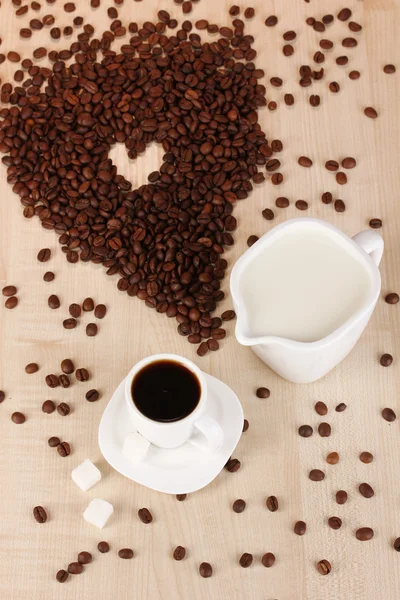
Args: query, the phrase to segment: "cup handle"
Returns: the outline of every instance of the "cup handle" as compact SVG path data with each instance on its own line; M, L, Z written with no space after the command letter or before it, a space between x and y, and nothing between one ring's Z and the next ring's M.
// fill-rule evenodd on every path
M196 420L193 425L202 435L196 435L196 432L188 441L193 445L203 450L209 450L214 451L220 449L224 440L223 431L219 423L212 417L208 415L203 415Z
M383 253L384 247L384 243L383 239L377 232L373 231L366 230L355 235L352 239L368 254L369 254L376 264L378 266L379 266Z

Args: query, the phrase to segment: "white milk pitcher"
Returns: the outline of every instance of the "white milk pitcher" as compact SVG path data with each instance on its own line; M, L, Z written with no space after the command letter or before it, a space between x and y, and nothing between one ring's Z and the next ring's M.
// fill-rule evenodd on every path
M351 350L359 339L371 316L380 293L381 281L378 267L382 257L384 244L381 236L373 230L364 231L351 238L332 225L322 220L309 218L297 218L285 222L274 228L262 237L238 259L232 271L230 284L233 303L237 314L236 337L240 344L248 346L272 369L285 379L297 383L309 383L321 378L339 363Z

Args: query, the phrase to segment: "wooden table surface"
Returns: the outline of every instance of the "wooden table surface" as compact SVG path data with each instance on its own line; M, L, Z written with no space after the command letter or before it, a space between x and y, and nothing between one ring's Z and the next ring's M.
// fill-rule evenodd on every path
M322 36L305 24L306 17L338 12L345 5L337 0L256 0L239 5L256 7L256 15L245 27L255 38L257 68L264 68L268 99L278 102L277 111L260 110L260 120L268 139L282 139L284 184L278 189L266 181L234 209L239 222L235 246L226 253L230 267L245 250L248 235L260 235L287 218L306 214L325 219L352 235L366 228L371 217L381 217L386 248L381 266L383 289L374 316L357 347L341 365L316 384L294 385L275 376L249 349L239 346L234 337L234 322L228 323L228 335L220 351L200 359L192 347L176 333L175 323L146 308L144 303L118 291L113 278L107 278L99 265L66 263L55 234L42 229L38 220L24 220L19 200L6 181L6 168L0 168L1 285L18 285L19 305L13 312L0 307L1 347L0 388L6 390L6 399L0 407L0 596L2 600L70 599L211 600L397 600L400 593L400 555L393 550L393 540L400 535L400 438L398 421L388 424L379 413L387 405L399 413L399 307L384 303L386 292L400 290L399 191L398 164L400 128L400 74L385 75L382 66L392 62L400 69L399 0L351 0L352 18L363 25L362 33L350 34L347 24L336 20ZM151 491L119 475L104 461L97 444L97 426L111 393L136 361L147 355L162 351L182 354L231 386L240 398L250 426L233 454L243 463L238 473L224 471L206 488L178 503L174 497ZM17 31L38 13L16 18L11 2L3 2L0 10L1 52L16 49L26 58L35 47L50 43L48 31L35 32L31 40L20 40ZM71 302L81 302L87 295L107 305L108 313L96 338L86 337L83 325L69 332L61 326ZM324 81L313 85L323 100L318 110L307 104L311 91L298 86L298 66L311 62L321 37L332 39L336 46L326 54ZM59 371L59 362L67 356L91 371L91 381L52 391L44 383L45 374ZM182 10L170 0L126 1L120 11L122 22L153 20L160 7L182 20ZM122 146L113 153L118 166L138 186L158 166L161 154L156 146L130 165ZM101 31L107 27L106 5L90 13L88 0L76 1L77 11L70 16L62 10L62 0L51 6L43 0L40 15L54 13L63 27L79 14ZM95 496L112 502L116 511L102 532L83 521L82 512ZM86 494L71 482L70 471L88 457L101 469L103 480ZM203 18L221 25L229 24L228 0L202 0L193 6L192 21ZM94 560L81 576L71 576L65 585L57 584L54 574L73 560L81 549L93 552ZM348 173L349 183L341 187L323 165L327 159L339 160L354 155L359 165ZM332 424L332 437L302 439L296 431L305 422L316 428L322 419ZM44 416L39 408L46 397L70 403L73 414L63 419L56 413ZM46 443L52 434L72 443L72 455L63 460ZM321 203L321 193L328 190L346 202L345 214ZM289 58L282 56L283 32L296 29L295 54ZM31 516L34 505L46 506L50 521L39 526ZM371 542L357 542L355 529L370 525L376 533ZM148 506L156 518L146 527L137 518L138 508ZM202 560L213 564L214 577L202 580L197 571ZM364 499L356 488L365 480L376 489L373 499ZM333 564L328 577L319 575L314 564L325 557ZM315 484L306 476L312 467L326 470L325 481ZM35 256L41 247L52 248L51 262L40 265ZM101 391L101 399L92 405L84 400L84 393L93 386ZM269 513L264 502L271 493L279 498L279 512ZM254 554L253 566L243 570L237 562L244 551ZM179 544L188 548L184 562L172 561L172 550ZM118 559L117 550L132 546L136 556L131 562ZM293 535L293 524L301 518L309 526L304 537ZM47 296L56 292L63 303L58 311L48 309ZM9 417L17 409L28 415L25 425L15 426ZM312 408L318 399L329 406L328 416L321 419ZM261 566L261 556L268 551L277 555L273 569ZM237 515L230 508L237 497L247 500L246 512ZM394 354L394 364L385 370L378 362L383 351ZM343 49L340 41L351 34L360 41L356 49ZM292 202L288 209L274 209L276 196L285 194ZM299 155L311 156L315 164L308 170L296 165ZM346 489L350 499L342 507L335 503L335 491ZM268 400L256 399L255 388L266 385L272 392ZM344 524L338 532L327 527L328 517L339 516ZM101 539L109 540L111 553L101 556L95 548ZM375 462L366 466L357 458L364 449L373 453ZM324 459L331 450L340 453L340 464L328 466ZM301 197L311 204L307 213L299 213L293 202ZM365 106L375 106L380 116L374 121L363 116ZM41 366L37 375L27 375L23 367L34 360ZM273 207L276 217L272 223L260 217L264 207ZM277 27L264 27L264 19L274 13L280 18ZM284 105L283 93L293 93L297 101L292 109ZM8 61L0 67L3 83L14 70ZM228 278L222 284L227 296L220 309L231 308ZM46 269L55 271L55 281L46 285L41 279ZM349 66L337 67L334 59L341 54L349 55ZM285 83L279 90L268 83L272 76L280 76ZM327 82L335 80L342 86L339 94L330 93ZM358 68L362 78L351 82L347 72ZM349 407L339 414L334 408L341 401ZM66 46L62 40L51 44L59 49Z

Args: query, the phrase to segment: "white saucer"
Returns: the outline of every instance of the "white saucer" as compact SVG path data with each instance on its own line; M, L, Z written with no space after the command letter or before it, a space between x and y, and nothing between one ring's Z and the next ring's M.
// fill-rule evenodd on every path
M221 449L215 452L202 451L188 442L178 448L165 450L151 444L148 454L141 463L135 464L122 454L122 447L125 437L134 430L126 404L124 392L124 379L118 387L111 398L103 414L99 428L98 439L101 452L109 464L117 471L136 482L157 491L173 494L188 493L196 491L210 483L220 472L231 455L241 436L243 425L243 411L239 400L233 391L225 384L213 376L203 373L206 379L209 404L209 414L219 422L224 432L224 443Z

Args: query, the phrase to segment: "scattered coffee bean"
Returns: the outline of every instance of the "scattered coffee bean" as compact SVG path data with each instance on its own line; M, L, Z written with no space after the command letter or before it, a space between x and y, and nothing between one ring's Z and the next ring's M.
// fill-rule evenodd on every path
M378 114L376 110L372 107L368 107L364 109L364 114L368 117L372 119L374 119L378 117Z
M250 247L256 242L258 241L259 237L255 235L252 235L248 237L247 242L247 246Z
M367 483L363 483L359 485L359 488L358 488L361 495L366 498L370 498L374 496L374 491L372 487Z
M48 439L48 445L51 447L56 447L60 444L60 440L58 437L54 436L53 436Z
M343 168L350 169L355 168L356 164L357 164L355 159L352 157L347 157L343 159L341 163Z
M94 389L92 389L87 392L85 396L86 400L90 402L94 402L98 400L100 396L98 391Z
M50 414L54 412L56 408L55 403L51 400L47 400L43 402L42 407L42 412L46 414Z
M81 382L84 382L89 380L89 376L90 377L88 372L87 369L83 368L78 368L80 369L76 369L75 374L77 380Z
M208 578L212 576L213 571L212 567L209 563L205 562L202 562L199 567L199 572L202 578Z
M67 580L69 576L68 572L63 569L62 569L58 571L56 575L56 579L59 583L63 583Z
M11 416L12 421L16 424L22 424L25 422L26 418L24 414L20 412L14 412Z
M340 90L340 86L336 81L329 83L329 90L333 93L338 93Z
M2 293L5 297L9 297L13 296L17 293L17 289L16 287L12 285L10 285L3 287L2 292Z
M45 523L47 520L47 514L45 509L41 506L35 506L33 510L33 515L35 519L38 523Z
M359 23L352 21L348 24L349 29L354 32L358 32L362 30L362 26Z
M347 406L345 403L340 403L335 407L336 412L344 412L342 411L346 410Z
M352 48L357 46L358 44L357 40L356 39L351 37L347 37L342 40L342 46L348 48Z
M39 365L38 367L37 363L30 363L26 365L25 369L26 373L30 374L34 374L35 373L39 370Z
M75 575L80 574L83 572L83 566L81 563L77 562L73 562L68 565L68 573L73 574Z
M337 212L341 213L345 211L345 203L340 199L336 199L334 203L334 207L336 211Z
M271 512L275 512L278 510L279 506L278 500L277 497L273 496L269 496L266 500L266 505L269 511Z
M138 514L139 518L143 523L148 524L152 522L153 520L152 514L150 512L147 508L142 508L138 510Z
M294 533L300 536L302 536L306 533L306 529L307 527L305 522L303 521L297 521L294 526Z
M392 74L396 72L396 67L392 64L386 64L383 68L384 73L388 74Z
M271 183L274 185L280 185L283 181L283 175L280 173L274 173L271 178Z
M57 407L57 412L62 416L66 416L70 414L70 408L68 404L64 402L61 402Z
M51 250L48 248L44 248L39 251L37 255L37 260L40 262L46 262L50 259L51 255Z
M242 431L243 433L247 431L249 427L249 423L247 419L244 419L243 427Z
M99 319L102 319L106 315L107 309L105 305L103 304L97 304L94 311L94 316Z
M329 192L325 192L321 195L321 199L323 203L327 205L331 203L333 198L331 193Z
M264 567L269 568L273 566L275 562L275 556L273 553L267 552L269 553L265 553L262 558L261 561Z
M388 294L385 297L385 302L393 305L398 303L400 298L398 294L393 292Z
M81 306L75 303L71 303L69 307L69 315L70 313L71 317L78 318L81 314Z
M313 107L318 107L320 104L320 96L314 94L310 96L309 101L310 105Z
M43 275L43 280L46 282L50 282L54 280L55 278L55 276L53 272L49 271Z
M366 451L365 451L361 453L359 457L361 462L368 464L373 462L373 456L370 452Z
M374 532L372 528L367 527L364 527L357 529L356 534L355 532L356 538L360 541L367 541L371 540L374 536Z
M17 306L18 302L18 298L16 296L12 296L6 299L4 306L8 309L13 309Z
M48 375L47 375L45 379L46 383L50 388L54 388L59 386L59 379L56 375L52 374Z
M309 475L309 479L316 482L322 481L325 477L325 476L324 472L318 469L314 469L310 471Z
M319 43L320 47L325 50L329 50L333 48L333 42L330 40L326 39L322 39Z
M85 551L81 551L83 552L79 552L78 557L78 562L84 565L92 562L92 556L89 552Z
M292 106L294 103L295 102L294 97L292 94L288 93L284 95L284 101L287 106Z
M88 297L83 302L83 306L82 304L83 310L84 311L88 312L94 310L94 302L92 298Z
M239 560L239 563L241 567L246 568L250 567L253 561L253 555L249 553L243 553Z
M208 346L207 342L202 342L199 346L197 350L197 354L201 357L205 356L208 352Z
M0 390L0 403L4 402L5 398L5 392L2 390Z
M209 339L207 342L208 349L211 351L215 351L219 349L219 344L217 340L213 339Z
M394 549L398 552L400 552L400 537L396 539L393 544Z
M321 437L329 437L331 434L331 428L330 424L323 422L318 426L318 432Z
M339 461L339 454L336 452L332 452L328 454L326 458L326 462L333 465L338 463Z
M369 221L369 226L373 229L378 229L382 227L382 220L378 218L374 218Z
M246 504L246 503L243 499L239 499L233 502L232 508L235 513L241 513L245 510Z
M230 473L236 472L240 469L241 465L240 461L237 459L229 459L225 465L225 467Z
M284 56L289 57L293 55L294 53L294 47L290 44L285 44L282 49Z
M108 553L110 549L108 542L104 541L100 541L97 546L99 552L104 553Z
M71 451L71 449L69 443L65 442L59 442L61 443L57 445L57 450L60 456L63 457L70 455Z
M270 397L270 391L269 389L264 387L261 387L256 390L256 396L261 399L266 399Z
M325 164L325 168L330 171L337 171L339 167L339 163L336 161L332 160L328 160Z
M336 173L336 180L339 185L343 185L347 183L347 177L345 173L340 171Z
M307 167L307 168L312 166L313 162L312 161L309 157L304 156L300 156L298 160L298 163L300 166Z
M186 500L187 496L187 494L183 493L185 494L176 494L176 499L181 502L185 500Z
M50 295L48 299L48 304L51 309L58 309L60 306L60 301L58 297L59 296L52 294L54 295Z
M98 331L98 327L97 324L93 323L89 323L86 327L86 335L90 337L92 337L96 336Z
M343 66L347 64L348 62L348 57L346 56L340 56L338 57L337 57L335 62L340 66Z
M289 206L289 200L285 197L278 197L275 202L276 206L279 208L285 208Z
M66 329L71 329L75 328L77 324L77 320L74 318L68 318L63 321L63 327Z
M269 16L265 21L265 25L271 27L269 26L274 26L278 23L278 19L277 17L273 15L274 16Z
M63 372L64 373L68 375L73 373L75 369L73 362L69 359L64 359L61 363L61 369Z
M186 554L186 549L182 546L177 546L174 551L173 554L173 556L174 560L179 561L183 560L185 558Z
M352 13L352 11L348 8L342 8L337 15L337 18L342 21L346 21L347 20L351 17Z
M352 80L356 80L360 78L360 72L356 70L354 70L349 73L349 78Z
M392 364L393 360L393 358L391 354L385 353L380 358L380 364L384 367L388 367Z
M308 208L308 203L304 200L297 200L295 203L296 208L300 210L307 210Z
M341 528L342 524L342 520L338 517L330 517L328 520L328 524L332 529L337 530Z
M262 215L266 220L270 220L269 221L274 219L274 214L272 210L268 208L267 208L262 211Z
M341 505L346 503L348 498L348 496L347 492L343 490L338 490L340 491L336 492L336 502Z
M236 316L236 314L234 310L226 310L226 311L222 313L221 317L222 321L229 321L235 318Z
M330 563L328 560L324 559L318 562L316 566L318 571L321 575L327 575L331 572L332 568Z
M315 405L314 407L316 412L321 416L325 416L327 414L328 410L328 409L325 403L321 401L318 401Z
M255 9L251 7L249 7L245 9L244 13L244 17L247 19L253 18L255 14Z
M307 425L303 425L299 427L298 432L301 437L307 438L313 435L313 429L311 426Z
M64 374L61 374L59 377L59 382L61 387L64 388L68 388L70 385L70 380L68 376Z

